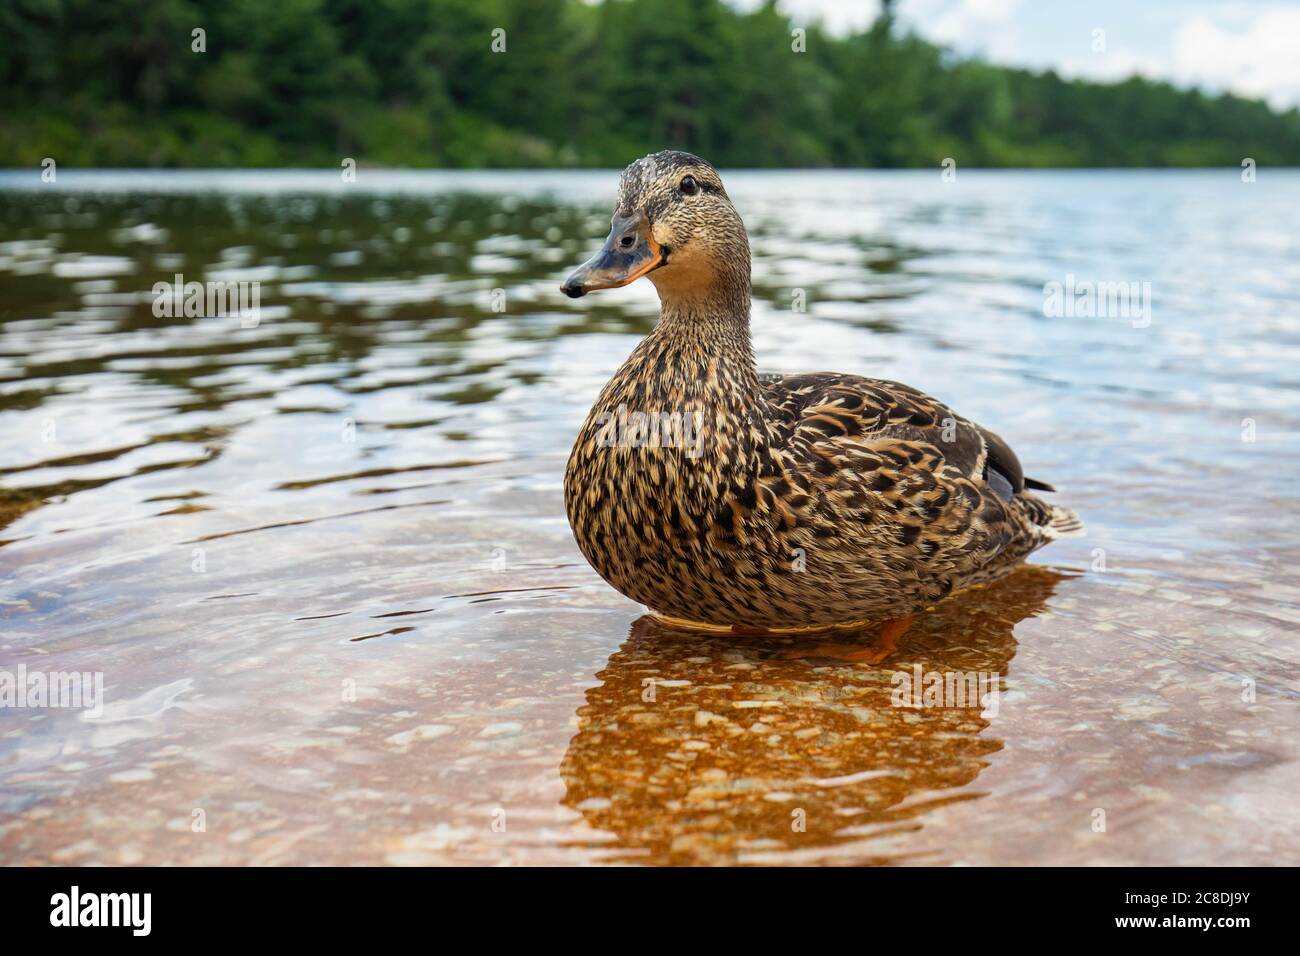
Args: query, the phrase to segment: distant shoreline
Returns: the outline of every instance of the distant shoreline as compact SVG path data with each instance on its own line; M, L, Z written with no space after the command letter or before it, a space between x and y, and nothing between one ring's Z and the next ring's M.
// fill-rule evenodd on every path
M720 0L694 0L665 10L657 0L541 0L502 7L456 0L368 5L288 4L268 16L260 5L198 0L152 8L146 22L109 0L93 5L17 6L6 25L8 43L0 62L8 103L0 118L0 162L27 168L51 159L63 168L214 168L387 167L432 169L611 168L661 148L686 148L725 168L931 168L950 160L960 168L1188 168L1232 166L1250 158L1261 167L1300 166L1300 109L1278 110L1261 100L1184 88L1134 75L1114 82L1087 81L960 56L894 23L888 2L873 25L842 37L766 3L746 12Z

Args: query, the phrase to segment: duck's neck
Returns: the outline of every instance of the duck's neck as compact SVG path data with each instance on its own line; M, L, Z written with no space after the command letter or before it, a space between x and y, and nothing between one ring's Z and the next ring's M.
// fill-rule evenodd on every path
M749 281L742 284L696 287L687 294L676 294L676 290L659 287L660 309L658 323L639 348L649 374L651 394L668 405L678 402L701 406L756 409L762 398L749 331Z
M663 353L678 360L684 373L689 375L692 370L701 370L697 380L704 384L708 376L703 372L714 368L727 371L736 383L749 388L756 386L757 381L750 330L749 304L724 307L716 301L685 301L664 304L657 324L649 337Z
M661 312L658 324L642 344L648 357L652 356L659 372L655 379L671 393L661 397L704 398L713 403L736 404L755 410L762 396L755 366L750 331L751 295L746 274L744 280L683 291L660 285Z
M769 459L768 411L754 362L749 325L750 300L747 285L707 295L662 296L661 316L654 330L640 343L617 376L610 382L593 412L598 420L639 410L661 420L664 415L681 422L690 439L689 460L698 467L676 471L677 480L715 488L718 481L746 487Z

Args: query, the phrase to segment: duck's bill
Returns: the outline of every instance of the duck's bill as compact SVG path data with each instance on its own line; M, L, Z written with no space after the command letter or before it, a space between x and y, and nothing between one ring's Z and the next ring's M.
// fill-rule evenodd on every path
M623 248L621 235L617 229L596 254L572 273L560 288L563 294L575 299L593 291L625 286L666 263L666 256L662 247L648 234L640 236L631 247Z

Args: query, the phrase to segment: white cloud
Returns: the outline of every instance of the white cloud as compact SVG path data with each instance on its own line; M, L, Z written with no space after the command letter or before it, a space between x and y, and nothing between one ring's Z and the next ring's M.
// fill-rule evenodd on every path
M1021 0L899 0L897 8L907 27L940 44L1002 64L1054 69L1063 75L1110 82L1136 74L1215 92L1226 90L1267 101L1280 109L1300 104L1300 5L1279 2L1255 3L1227 0L1218 3L1186 0L1146 3L1129 0L1092 0L1087 4L1028 4ZM779 0L783 10L797 21L821 20L835 34L866 29L880 12L880 0ZM1091 30L1106 26L1110 48L1105 53L1090 53ZM753 9L763 0L730 0L741 9Z
M988 21L1003 21L1009 18L1021 4L1022 0L960 0L959 7L972 17Z
M1143 53L1127 47L1112 49L1100 54L1082 54L1063 57L1056 68L1064 75L1111 82L1136 74L1151 78L1168 80L1181 87L1195 86L1213 92L1229 91L1251 98L1265 99L1275 107L1285 109L1300 103L1300 9L1277 7L1251 8L1232 2L1209 12L1187 17L1170 33L1166 51Z
M982 38L1002 27L1012 18L1021 0L918 0L907 5L906 10L912 21L922 25L924 34L941 43L963 43L977 36Z
M1015 62L1016 54L1024 41L1016 26L1015 16L1023 0L912 0L900 5L909 22L928 38L938 43L969 52L975 52L995 62Z
M1211 86L1266 100L1279 108L1300 103L1300 10L1292 8L1267 8L1256 11L1244 11L1238 8L1224 10L1221 17L1195 16L1183 23L1174 35L1171 73L1176 82Z
M815 20L819 21L835 36L866 30L875 20L880 12L880 0L807 0L781 0L779 8L797 24L809 23ZM734 5L742 9L754 9L762 0L733 0Z
M1064 57L1055 68L1062 76L1091 79L1101 82L1117 82L1135 74L1154 79L1169 78L1170 69L1167 60L1161 57L1140 54L1130 49L1116 49L1100 53Z

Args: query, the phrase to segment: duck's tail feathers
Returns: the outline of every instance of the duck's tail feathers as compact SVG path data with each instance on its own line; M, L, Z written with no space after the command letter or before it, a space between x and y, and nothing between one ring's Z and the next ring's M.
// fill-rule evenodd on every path
M1086 528L1081 518L1074 510L1059 505L1050 505L1048 519L1043 526L1044 533L1051 538L1070 538L1085 537L1087 533Z
M1077 513L1071 509L1061 506L1047 503L1033 494L1023 493L1015 498L1021 505L1027 516L1039 529L1047 541L1065 537L1085 537L1086 531L1083 522Z

